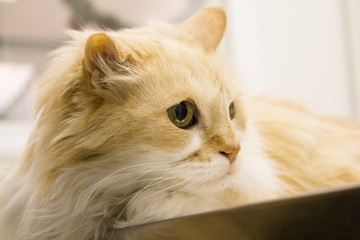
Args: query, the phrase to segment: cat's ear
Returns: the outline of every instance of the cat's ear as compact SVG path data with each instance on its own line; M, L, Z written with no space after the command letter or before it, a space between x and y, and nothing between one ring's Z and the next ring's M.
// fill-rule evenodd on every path
M208 7L210 8L205 8L201 10L191 18L186 21L182 25L188 33L192 34L203 46L206 51L215 51L218 45L222 39L225 31L226 25L226 14L223 8L219 7Z
M87 78L89 78L91 85L97 88L106 88L106 83L101 79L105 76L110 72L117 71L121 69L121 65L125 64L128 56L120 53L117 48L113 40L109 36L104 33L95 33L88 37L86 42L84 55L83 62L83 70Z

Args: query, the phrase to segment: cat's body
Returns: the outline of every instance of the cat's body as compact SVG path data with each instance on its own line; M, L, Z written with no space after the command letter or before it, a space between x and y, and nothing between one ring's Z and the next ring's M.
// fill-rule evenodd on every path
M209 8L202 11L194 17L181 25L158 24L144 28L103 33L89 32L72 32L73 41L56 52L54 63L46 73L39 93L38 106L41 114L22 157L0 183L0 239L78 239L101 238L113 227L121 227L252 202L280 197L330 186L336 186L360 180L360 125L350 120L332 118L315 115L293 104L261 97L252 97L245 94L240 82L233 76L227 62L214 53L225 29L226 19L223 10L219 8ZM186 106L183 118L179 112L183 111ZM191 121L185 122L189 115Z

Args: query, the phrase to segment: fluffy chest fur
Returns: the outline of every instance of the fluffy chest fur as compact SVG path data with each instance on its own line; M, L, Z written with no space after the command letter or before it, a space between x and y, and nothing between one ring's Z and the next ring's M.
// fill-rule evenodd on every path
M295 105L261 97L255 98L247 96L239 79L234 77L228 63L214 52L225 30L226 18L222 8L207 8L181 25L155 24L143 28L109 32L70 32L73 40L55 53L54 61L45 75L40 88L37 107L41 114L22 157L0 183L0 239L101 239L112 229L274 198L322 187L338 185L359 180L360 126L353 121L322 117L310 113Z

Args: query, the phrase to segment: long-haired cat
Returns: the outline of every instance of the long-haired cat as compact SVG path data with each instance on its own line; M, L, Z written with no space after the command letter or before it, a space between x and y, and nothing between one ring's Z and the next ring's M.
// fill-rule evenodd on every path
M240 81L234 76L228 62L215 53L226 27L226 16L221 7L205 8L181 25L153 23L145 27L118 31L94 31L70 32L72 40L54 53L54 61L45 75L38 94L37 109L41 113L23 155L6 174L0 184L0 239L61 239L66 240L101 239L109 229L122 227L279 197L360 180L360 125L354 121L315 115L294 104L263 97L248 97Z

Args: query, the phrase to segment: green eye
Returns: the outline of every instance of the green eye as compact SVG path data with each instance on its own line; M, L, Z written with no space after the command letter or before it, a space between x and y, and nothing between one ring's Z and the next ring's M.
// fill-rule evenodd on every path
M234 103L232 102L229 106L229 113L230 119L233 119L235 113L234 110Z
M195 124L195 120L194 113L195 112L194 108L194 104L190 101L182 101L181 103L171 107L167 110L169 118L174 124L175 125L180 128L187 128Z

